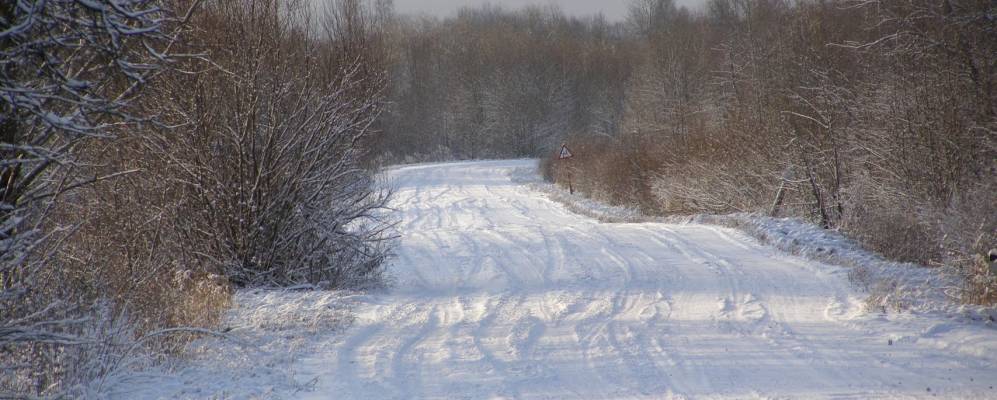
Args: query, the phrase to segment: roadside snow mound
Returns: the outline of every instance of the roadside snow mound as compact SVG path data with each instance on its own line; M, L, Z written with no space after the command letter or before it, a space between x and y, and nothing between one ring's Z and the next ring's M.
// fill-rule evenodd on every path
M233 309L228 312L222 325L225 338L206 338L192 343L187 354L189 359L176 361L159 369L132 375L114 385L109 394L110 398L133 399L239 399L286 398L280 394L297 393L308 388L311 383L299 380L293 365L295 361L311 350L315 344L349 326L352 321L352 297L349 293L332 291L248 290L237 293L233 300Z

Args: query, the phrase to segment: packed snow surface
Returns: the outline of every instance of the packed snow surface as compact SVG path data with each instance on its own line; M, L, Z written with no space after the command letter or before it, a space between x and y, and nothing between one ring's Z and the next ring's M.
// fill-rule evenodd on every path
M243 292L236 296L237 306L226 321L243 344L209 340L199 343L202 353L171 376L129 386L118 398L465 399L815 399L997 398L997 331L992 323L937 312L882 313L848 278L852 267L837 267L789 255L730 228L696 223L605 223L573 212L528 181L536 177L535 160L410 165L387 171L400 221L398 256L389 269L395 283L390 290L363 295L329 292Z
M851 287L846 268L829 266L778 252L735 230L701 224L605 223L575 214L514 178L535 166L533 160L413 165L388 172L396 192L395 206L400 214L398 257L391 269L396 281L393 290L361 299L353 326L318 347L295 366L301 375L314 377L315 387L294 397L366 399L493 399L874 398L997 398L997 355L993 351L997 332L986 324L964 323L938 316L865 312L864 295Z

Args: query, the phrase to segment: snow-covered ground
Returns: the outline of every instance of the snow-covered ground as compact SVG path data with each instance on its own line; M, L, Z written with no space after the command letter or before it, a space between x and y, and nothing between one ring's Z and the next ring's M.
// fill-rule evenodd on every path
M778 218L748 213L740 213L725 215L647 216L632 208L610 206L588 198L581 194L570 194L566 190L541 180L532 167L513 170L514 181L528 184L531 188L544 193L547 197L565 205L572 212L610 223L630 223L703 224L729 227L745 233L763 243L788 253L812 260L848 267L852 283L865 290L867 307L884 311L911 311L919 313L932 313L979 322L997 322L997 307L973 306L958 303L962 286L960 279L948 268L928 268L910 263L891 261L868 251L839 232L823 229L813 224L793 218Z
M397 191L400 243L391 271L396 285L389 291L345 298L339 293L328 302L321 293L241 294L240 302L262 305L273 313L291 313L291 321L308 319L309 311L333 310L326 319L335 321L347 305L354 315L350 328L298 332L293 324L270 327L249 317L261 312L233 313L231 324L267 330L265 344L303 338L286 357L265 356L265 370L244 356L232 364L221 353L199 359L175 378L148 381L149 390L133 386L127 397L366 399L538 399L951 398L997 398L997 331L993 324L936 313L885 313L867 310L866 295L848 279L852 267L838 267L787 254L734 229L697 223L606 223L576 214L523 180L535 166L532 160L417 165L393 169L387 173ZM326 326L306 320L305 327Z

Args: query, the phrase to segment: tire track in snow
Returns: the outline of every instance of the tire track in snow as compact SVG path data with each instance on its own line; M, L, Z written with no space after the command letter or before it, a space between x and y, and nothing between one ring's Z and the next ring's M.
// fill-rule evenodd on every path
M647 295L641 290L633 288L641 276L634 262L644 253L635 249L627 252L626 257L603 248L602 253L608 261L620 268L624 275L624 280L614 299L612 311L603 328L606 333L606 340L619 357L618 367L627 372L630 376L616 379L632 390L637 387L636 394L645 396L669 393L676 394L665 370L659 368L659 363L654 360L664 354L651 354L648 347L650 343L639 330L632 329L633 325L641 325L646 328L653 319L659 316L658 302L664 297L658 292L651 304L643 306L636 316L633 312ZM630 248L599 229L598 234L601 241L610 245L612 249ZM656 312L651 316L643 312L654 307Z
M410 356L415 357L414 350L419 343L426 341L431 334L436 330L439 324L439 320L437 315L438 307L433 307L430 311L426 312L425 321L415 334L404 340L392 356L391 361L391 369L387 375L391 377L399 395L406 395L411 396L415 394L411 391L422 387L420 373L420 369L407 365L405 359ZM415 359L411 364L414 366L419 359ZM424 318L419 318L420 322ZM417 323L411 325L420 325Z
M604 224L572 214L559 204L509 180L510 171L528 166L523 160L400 167L389 172L405 188L395 204L402 215L400 256L391 270L398 282L413 284L379 296L357 310L366 317L332 346L334 354L320 354L308 365L321 365L323 357L333 361L331 373L319 382L314 398L430 398L600 399L607 398L924 398L943 390L963 390L967 399L987 396L984 376L997 376L997 368L985 361L963 362L941 350L915 344L893 349L873 342L896 327L856 312L855 294L842 275L821 265L784 255L726 229L700 225L638 224ZM950 383L924 359L978 380L966 387ZM932 386L932 394L911 385ZM894 379L915 381L894 384Z
M672 230L667 230L674 234L674 240L682 243L684 249L698 261L706 260L711 265L719 267L721 274L727 277L733 291L731 295L721 300L720 315L716 322L721 328L744 337L760 338L773 347L779 348L788 355L804 360L811 364L837 365L841 363L845 358L835 355L839 349L824 350L799 335L785 322L773 319L767 304L750 290L743 296L739 296L740 288L739 281L731 279L732 271L737 265L718 255L702 250L687 250L695 248L690 243ZM822 379L851 382L862 381L868 386L882 388L881 381L862 374L840 369L824 369L811 374L815 382ZM902 366L888 361L861 354L851 356L862 358L867 365L889 366L906 374L912 372ZM718 234L725 241L729 243L736 241L727 235ZM707 227L711 231L720 233L717 228ZM741 245L736 247L750 250L750 247Z
M401 314L408 316L419 311L416 306L410 305L393 307L386 317L382 320L357 329L357 333L349 337L339 346L337 376L341 376L347 382L362 381L371 386L378 386L384 391L386 387L375 381L361 377L357 372L360 361L357 356L360 349L367 350L373 347L367 344L373 339L384 338L380 333L388 327L390 321L398 320ZM370 367L374 370L372 376L380 375L377 366L378 354L383 351L390 351L390 345L380 345L373 349L373 361Z

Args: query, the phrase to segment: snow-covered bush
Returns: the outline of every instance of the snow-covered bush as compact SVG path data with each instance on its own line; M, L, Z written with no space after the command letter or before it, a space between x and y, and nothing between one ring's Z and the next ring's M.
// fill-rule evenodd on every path
M94 373L93 365L79 363L83 354L109 338L99 327L117 319L104 305L106 292L85 278L64 269L57 255L79 222L61 219L63 206L77 199L79 188L117 176L95 174L88 164L78 158L80 150L113 137L115 130L142 120L142 114L130 106L159 65L169 58L167 49L172 38L165 27L174 20L161 0L13 0L0 3L0 208L0 396L7 392L23 395L80 395L82 381Z
M173 112L189 123L161 133L149 155L162 159L163 175L184 198L175 228L184 239L183 256L199 265L211 265L237 286L282 286L308 283L334 287L362 285L377 282L386 253L383 232L387 226L380 218L388 193L377 188L374 171L363 168L364 144L379 113L383 77L368 62L362 38L339 36L317 38L306 3L245 0L210 4L197 19L198 30L190 41L210 54L211 63L206 71L195 75L178 74L170 80L162 97L178 99ZM365 17L356 9L331 14L336 20Z

